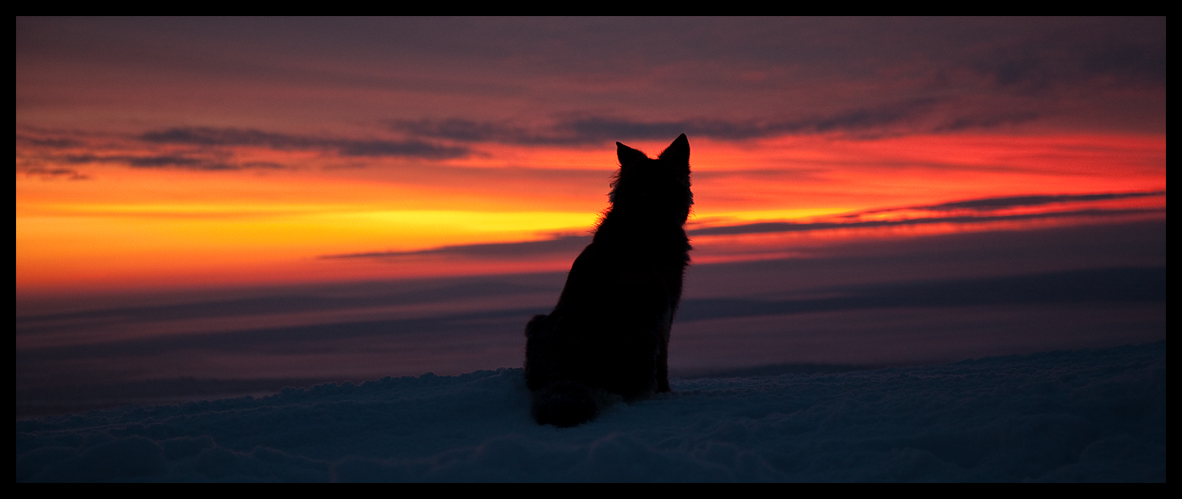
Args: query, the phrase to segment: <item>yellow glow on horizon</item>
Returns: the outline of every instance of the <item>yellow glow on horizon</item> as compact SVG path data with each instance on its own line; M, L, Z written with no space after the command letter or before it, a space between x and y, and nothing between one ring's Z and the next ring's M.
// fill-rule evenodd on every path
M445 246L536 241L555 233L588 233L607 204L608 181L615 166L615 147L577 148L495 145L482 149L491 154L436 163L387 159L352 169L331 167L339 158L304 157L298 167L260 171L200 171L175 168L141 169L108 164L80 167L88 180L68 180L16 174L17 291L73 287L85 282L93 288L197 282L265 283L403 276L424 276L500 270L528 271L569 265L542 260L493 263L456 257L387 261L319 258L326 255L418 251ZM691 139L695 202L689 228L766 221L807 220L875 209L893 209L962 200L1035 194L1165 191L1165 136L990 136L940 135L857 141L826 137L788 137L742 143ZM729 244L759 248L763 237L732 238ZM655 156L667 142L629 143ZM1165 203L1161 200L1127 200L1150 207ZM265 160L284 163L284 155L276 152ZM939 226L922 231L948 231L956 228ZM767 254L781 254L783 248L769 248Z
M598 214L584 213L439 211L435 210L328 212L306 213L237 214L231 217L213 215L205 216L160 216L156 207L137 212L126 207L97 206L91 216L22 216L16 221L18 272L24 262L74 261L84 254L89 265L107 258L149 258L157 253L162 258L244 259L252 260L251 255L260 253L279 258L314 257L324 253L384 250L411 251L446 245L535 240L543 233L588 231L594 224ZM172 213L193 213L192 209L176 208Z

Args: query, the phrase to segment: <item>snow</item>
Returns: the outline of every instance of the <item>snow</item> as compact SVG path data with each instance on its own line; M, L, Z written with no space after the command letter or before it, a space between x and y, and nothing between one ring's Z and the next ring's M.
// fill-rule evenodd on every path
M360 384L325 384L260 398L249 397L158 406L133 406L16 422L16 481L187 481L851 481L1166 481L1166 343L985 358L939 365L855 371L673 380L674 393L629 405L615 405L594 421L568 430L536 425L529 419L529 397L519 368L472 372L464 375L387 378Z

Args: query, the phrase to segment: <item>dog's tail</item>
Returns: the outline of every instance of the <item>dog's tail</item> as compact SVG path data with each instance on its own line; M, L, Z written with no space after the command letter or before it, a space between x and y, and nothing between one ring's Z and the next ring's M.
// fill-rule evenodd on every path
M568 355L554 353L555 349L562 351L563 347L552 344L554 339L548 315L535 315L526 328L526 359L524 371L527 386L533 393L531 413L536 422L543 425L550 424L559 427L569 427L576 426L595 418L603 408L619 400L619 396L571 379L562 366Z
M532 415L539 424L549 424L559 427L573 427L595 418L603 407L610 403L610 395L574 381L556 381L533 393Z

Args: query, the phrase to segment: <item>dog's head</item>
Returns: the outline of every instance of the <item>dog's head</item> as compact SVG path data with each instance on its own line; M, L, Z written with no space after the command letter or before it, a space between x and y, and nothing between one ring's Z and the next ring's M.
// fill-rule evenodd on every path
M610 198L614 210L637 211L653 215L668 214L683 224L694 201L690 185L689 146L686 134L681 134L655 159L650 158L642 152L617 142L617 156L621 166L613 183Z

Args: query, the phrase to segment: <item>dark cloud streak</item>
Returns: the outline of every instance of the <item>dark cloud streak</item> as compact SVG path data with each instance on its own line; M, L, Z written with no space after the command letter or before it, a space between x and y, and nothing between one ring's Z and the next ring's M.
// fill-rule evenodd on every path
M232 171L248 169L285 169L285 165L269 162L248 162L239 164L178 154L170 154L139 156L135 155L111 155L80 154L76 155L66 155L55 159L66 163L77 164L100 163L111 163L122 164L133 168L146 169L173 168L207 171Z
M27 175L34 176L40 176L46 178L66 178L70 180L88 180L92 178L75 170L70 168L55 168L33 167L26 167L21 170Z
M19 133L16 136L16 143L42 148L61 149L66 149L78 147L86 145L82 142L74 139L58 137L50 138L42 138L26 136Z
M390 120L386 122L391 130L413 136L464 142L490 142L529 145L581 145L623 140L640 140L659 139L684 133L696 137L706 137L718 140L745 140L778 136L837 133L865 136L891 135L903 133L940 133L1014 125L1037 119L1040 113L1034 111L1014 112L977 112L952 110L955 106L933 98L922 98L884 105L849 109L829 114L777 120L723 120L702 118L668 121L642 121L606 116L572 116L560 117L547 127L532 129L507 122L477 121L459 118L408 120Z
M1075 195L1033 195L987 198L913 207L910 209L921 209L935 211L949 211L962 209L983 210L992 210L1017 207L1036 206L1057 203L1098 201L1144 197L1165 196L1165 191L1150 191L1147 192L1107 193Z
M791 232L803 232L821 230L870 228L912 226L934 224L971 224L999 222L1081 218L1115 217L1158 214L1165 215L1164 208L1151 208L1149 209L1086 209L1045 213L1037 213L1006 215L964 216L912 218L896 220L882 220L839 222L764 222L736 225L703 228L690 231L690 236L707 236Z
M142 140L152 143L210 146L241 146L264 147L277 150L329 150L346 157L370 157L393 156L429 159L449 159L467 156L470 152L467 148L437 145L417 140L398 141L388 140L362 140L314 137L275 133L251 129L196 127L185 127L146 132L138 137Z
M592 239L590 235L557 235L549 239L538 241L480 244L447 246L425 250L401 252L395 251L354 253L348 254L326 255L319 257L325 259L380 258L437 255L454 255L485 258L517 258L530 257L542 254L569 252L576 253L584 248Z

